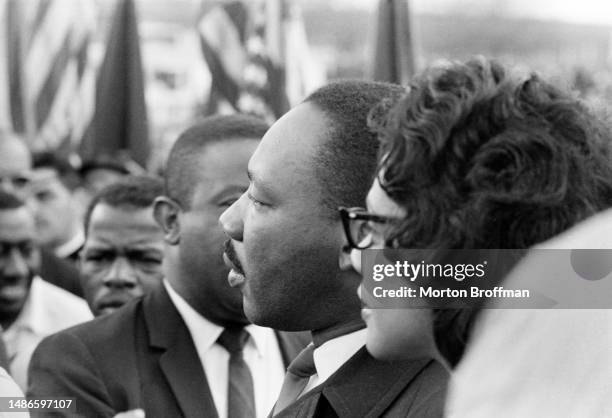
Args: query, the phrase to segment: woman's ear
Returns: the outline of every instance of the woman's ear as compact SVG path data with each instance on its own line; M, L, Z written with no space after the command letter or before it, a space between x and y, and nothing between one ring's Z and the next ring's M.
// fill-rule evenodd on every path
M180 241L180 225L179 214L181 210L179 204L172 199L165 196L162 196L155 199L153 210L153 215L155 220L164 232L164 240L170 245L177 245Z

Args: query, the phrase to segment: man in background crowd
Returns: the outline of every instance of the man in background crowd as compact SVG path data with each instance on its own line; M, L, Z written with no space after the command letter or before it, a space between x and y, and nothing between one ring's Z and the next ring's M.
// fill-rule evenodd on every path
M24 140L10 133L0 133L0 189L10 193L14 193L21 199L27 202L30 198L30 190L32 174L32 158L29 150ZM64 289L78 296L83 296L79 281L79 274L77 268L70 262L57 257L52 251L43 248L41 252L41 261L40 272L43 279Z
M82 224L82 209L73 195L73 191L79 184L78 174L67 160L49 152L34 154L33 170L30 188L30 197L28 201L35 215L38 241L41 245L54 253L57 257L75 262L78 258L78 253L82 247L84 239L84 234Z
M163 193L163 185L160 179L142 176L129 176L104 188L94 197L86 211L84 219L85 241L80 257L81 282L87 302L95 316L114 311L129 301L147 293L162 281L163 241L162 229L153 220L153 204L156 197Z
M55 335L44 341L34 355L30 372L29 397L75 397L78 411L85 416L111 416L119 412L140 408L145 410L147 417L232 417L236 416L265 417L276 399L284 373L284 367L305 344L297 337L250 325L243 314L240 291L229 287L226 280L228 271L222 260L223 235L217 221L219 214L237 199L247 187L246 167L248 159L268 126L262 121L242 115L210 117L186 130L173 146L166 166L165 193L155 204L155 218L164 230L164 282L148 295L110 315L104 315L89 323ZM86 244L84 261L88 258Z
M10 373L18 384L25 390L27 378L27 370L31 355L40 340L48 335L70 326L91 319L91 314L83 300L37 277L37 273L40 266L40 252L35 241L36 233L33 217L23 201L11 194L0 190L0 324L4 330L3 337L6 347L10 365Z

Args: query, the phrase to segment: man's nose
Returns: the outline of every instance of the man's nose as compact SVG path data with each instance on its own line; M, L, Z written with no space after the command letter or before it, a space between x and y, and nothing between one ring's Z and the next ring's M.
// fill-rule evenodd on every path
M232 239L238 241L242 241L243 237L243 212L244 202L246 198L246 193L245 193L220 215L219 221L225 233Z
M138 284L138 280L136 272L129 260L122 256L118 256L113 262L113 263L107 272L104 278L104 282L105 286L119 288L123 287L132 288Z
M28 264L23 255L17 248L12 248L9 255L8 262L5 267L4 272L5 276L18 277L22 277L27 275L29 270Z

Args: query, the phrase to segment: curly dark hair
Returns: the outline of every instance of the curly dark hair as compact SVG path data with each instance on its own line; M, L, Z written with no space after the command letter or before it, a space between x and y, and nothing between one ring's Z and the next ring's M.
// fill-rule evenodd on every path
M389 197L408 211L406 217L390 239L402 248L458 249L477 248L525 248L548 239L587 217L610 206L612 202L612 134L606 124L575 97L534 75L522 80L511 77L501 64L482 58L429 69L415 79L409 92L383 117L373 112L369 121L381 140L378 179Z
M390 198L406 210L406 216L387 238L388 245L400 248L431 249L443 255L445 249L524 249L548 239L612 204L612 134L605 122L571 94L533 74L519 78L495 61L479 57L463 63L453 63L431 68L415 78L408 92L387 113L375 108L370 115L369 125L378 133L381 144L379 152L378 181ZM434 331L439 349L453 366L460 360L476 311L435 310Z

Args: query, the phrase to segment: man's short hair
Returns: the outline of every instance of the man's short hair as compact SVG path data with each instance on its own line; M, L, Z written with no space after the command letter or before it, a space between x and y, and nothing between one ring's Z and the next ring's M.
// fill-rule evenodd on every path
M190 207L192 198L195 175L198 168L195 159L199 158L206 145L223 141L249 139L260 140L268 129L269 125L265 121L253 116L241 114L233 114L231 115L218 115L205 118L183 132L175 142L169 154L165 169L165 194L175 200L185 209Z
M124 208L134 210L147 208L153 205L155 199L163 193L163 184L160 178L146 176L127 176L107 186L93 197L86 210L84 218L85 233L87 234L92 212L100 204L104 204L116 208Z
M526 248L551 238L583 219L612 205L612 166L610 129L580 101L534 74L520 78L514 77L498 62L478 57L465 63L455 63L429 69L414 80L409 93L402 98L384 120L372 121L382 140L379 180L386 193L407 211L407 217L392 238L403 248L438 248L443 249L478 248Z
M17 209L25 205L25 204L20 198L13 194L0 189L0 211Z
M387 83L364 81L341 81L332 83L320 88L308 96L303 102L313 104L325 115L330 123L329 138L320 146L315 158L315 175L321 187L323 207L329 212L330 216L337 216L337 206L364 206L365 198L374 178L378 145L375 134L368 128L367 119L370 109L384 99L397 99L406 91L401 86Z

